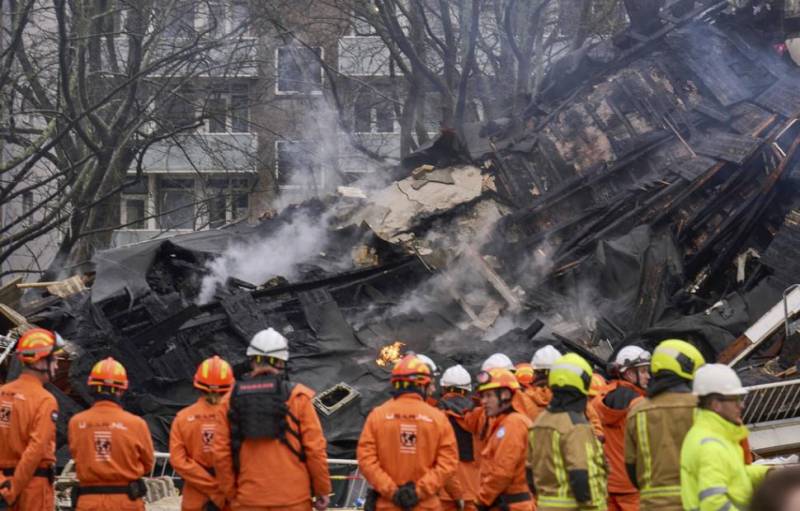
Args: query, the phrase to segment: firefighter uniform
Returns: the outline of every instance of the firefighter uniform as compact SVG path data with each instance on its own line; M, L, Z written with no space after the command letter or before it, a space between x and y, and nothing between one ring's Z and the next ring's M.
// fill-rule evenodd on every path
M220 418L217 413L218 406L209 403L202 396L196 403L178 412L172 424L170 434L170 463L184 481L181 504L181 511L202 511L210 499L219 509L224 506L225 496L213 474L213 441Z
M457 501L464 501L465 509L473 509L477 500L480 478L480 456L478 450L480 446L479 441L469 430L464 415L473 409L473 403L470 398L456 393L445 393L439 401L439 406L444 412L452 426L455 434L458 449L459 461L456 473L446 480L443 490L440 494L443 510L457 510Z
M640 491L640 509L647 511L682 511L680 487L680 451L683 440L693 423L697 400L689 387L695 371L704 363L702 356L692 345L680 340L668 340L659 344L652 356L651 365L652 378L648 390L648 397L640 400L633 405L626 419L624 456L627 474Z
M586 417L585 410L592 372L590 365L578 355L570 353L557 360L549 372L549 384L555 394L549 408L542 413L529 433L528 462L532 472L533 484L537 497L537 510L606 510L607 474L602 447Z
M534 507L533 500L528 487L526 475L526 459L527 435L531 423L521 406L521 402L513 397L520 394L520 385L511 371L501 368L495 368L478 375L478 391L482 400L494 397L497 409L492 412L490 427L482 454L480 470L479 508L485 510L494 509L520 511L532 511Z
M55 462L55 425L58 415L57 403L52 394L45 390L41 381L32 375L23 373L19 378L0 387L0 464L4 479L10 483L10 489L3 491L3 497L9 502L14 504L11 509L25 511L52 510L54 506L54 496L52 487L53 469Z
M525 395L525 403L529 402L533 404L536 412L532 413L526 413L533 424L542 411L546 409L552 399L552 392L550 388L546 386L532 386L522 391ZM585 414L591 426L592 430L599 439L603 439L604 433L602 421L598 413L593 407L591 403L587 403ZM529 409L526 405L525 410L528 412Z
M150 473L154 465L154 451L149 429L144 420L123 410L118 403L108 400L98 400L88 409L73 416L69 422L68 435L70 453L75 462L76 472L80 487L77 507L77 511L143 511L146 507L141 497L133 501L128 492L137 482ZM144 494L140 485L138 491Z
M304 385L290 383L279 377L269 376L254 376L237 382L232 393L223 400L217 412L219 427L214 439L213 450L214 465L220 486L235 511L277 510L298 511L312 509L312 495L329 495L332 488L327 463L326 442L319 419L312 403L314 392ZM258 432L259 425L276 424L273 417L279 413L285 433ZM277 388L283 388L279 403L269 404L268 394ZM244 397L241 408L232 410L232 401L236 401L240 395ZM247 400L248 394L255 399L255 403ZM268 406L276 407L269 411Z

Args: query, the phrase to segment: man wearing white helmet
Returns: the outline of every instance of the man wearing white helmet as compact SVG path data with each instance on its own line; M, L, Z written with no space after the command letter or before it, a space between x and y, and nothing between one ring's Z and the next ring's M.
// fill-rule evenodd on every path
M748 437L748 430L742 423L743 399L746 392L734 370L724 364L707 364L697 370L693 385L693 394L699 397L698 407L693 424L683 441L680 458L681 497L683 508L702 511L738 509L748 509L754 489L763 481L768 469L765 465L745 465L741 442Z
M215 436L213 449L215 470L220 486L234 510L263 511L271 510L308 511L313 507L320 511L327 508L332 487L327 464L326 443L318 416L312 403L314 392L303 385L289 382L286 373L286 364L289 359L288 340L272 327L257 333L251 341L246 353L251 363L251 372L236 382L229 396L220 406L220 430Z
M471 377L465 368L460 365L456 365L447 369L442 375L440 382L442 394L438 404L439 408L443 410L454 430L456 438L459 456L459 464L456 474L448 479L440 495L443 511L462 509L474 510L476 505L480 482L479 468L480 444L475 436L471 433L465 417L474 409L475 405L470 396L471 390Z
M626 473L624 454L624 438L627 413L635 399L644 396L649 379L650 353L640 347L631 345L623 348L619 351L609 371L614 378L609 384L607 393L595 397L592 401L592 405L601 418L605 441L603 446L610 468L608 480L608 510L613 511L637 511L639 507L639 491L631 482Z
M429 357L423 354L419 354L413 353L416 357L428 366L433 377L431 384L427 386L427 395L424 397L426 402L430 405L436 407L438 406L438 401L436 398L436 390L435 379L440 376L441 372L435 362Z
M513 363L510 358L506 355L502 353L494 353L483 362L481 367L481 371L486 372L490 371L492 369L499 368L511 370L513 372L515 367Z

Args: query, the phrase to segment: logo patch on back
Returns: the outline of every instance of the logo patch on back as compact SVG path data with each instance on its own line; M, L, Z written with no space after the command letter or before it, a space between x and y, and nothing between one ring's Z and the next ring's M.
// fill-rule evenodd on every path
M112 433L109 431L94 431L95 461L111 461L112 439Z
M4 402L0 404L0 427L4 428L8 428L10 427L12 412L12 407L10 403Z
M416 454L417 438L417 424L400 424L400 452L406 454Z
M203 424L201 431L202 444L202 452L210 452L212 448L215 431L215 424Z

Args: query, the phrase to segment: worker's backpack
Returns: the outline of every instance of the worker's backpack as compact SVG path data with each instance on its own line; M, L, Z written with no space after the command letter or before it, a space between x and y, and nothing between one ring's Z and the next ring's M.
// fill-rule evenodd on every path
M270 375L264 375L245 379L236 382L230 396L230 408L228 413L231 429L231 439L235 463L238 465L238 452L244 439L277 439L304 463L306 458L301 439L300 421L288 410L287 402L295 385L278 376ZM287 435L293 435L298 441L300 449L296 449L287 439Z
M457 417L463 417L466 413L475 407L471 399L465 396L450 396L439 401L439 407L446 412L446 415L453 428L456 438L460 461L465 462L471 462L475 460L473 444L473 435L462 427L459 423Z

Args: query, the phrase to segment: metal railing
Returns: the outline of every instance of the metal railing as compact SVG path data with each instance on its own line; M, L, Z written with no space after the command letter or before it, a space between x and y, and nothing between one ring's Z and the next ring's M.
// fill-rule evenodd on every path
M748 387L748 393L744 399L744 405L743 420L745 424L750 425L766 422L796 418L800 418L800 379L782 382L778 382Z
M368 487L366 480L362 477L358 468L357 461L342 459L328 459L328 463L334 488L334 494L331 499L332 505L328 509L343 510L356 510L362 508ZM74 464L70 459L56 479L55 484L59 498L57 504L57 509L70 509L67 493L63 490L75 484L76 480ZM182 483L180 476L176 474L169 461L170 457L169 453L156 452L155 457L155 464L148 477L153 478L168 478L172 480L176 487L180 487Z

